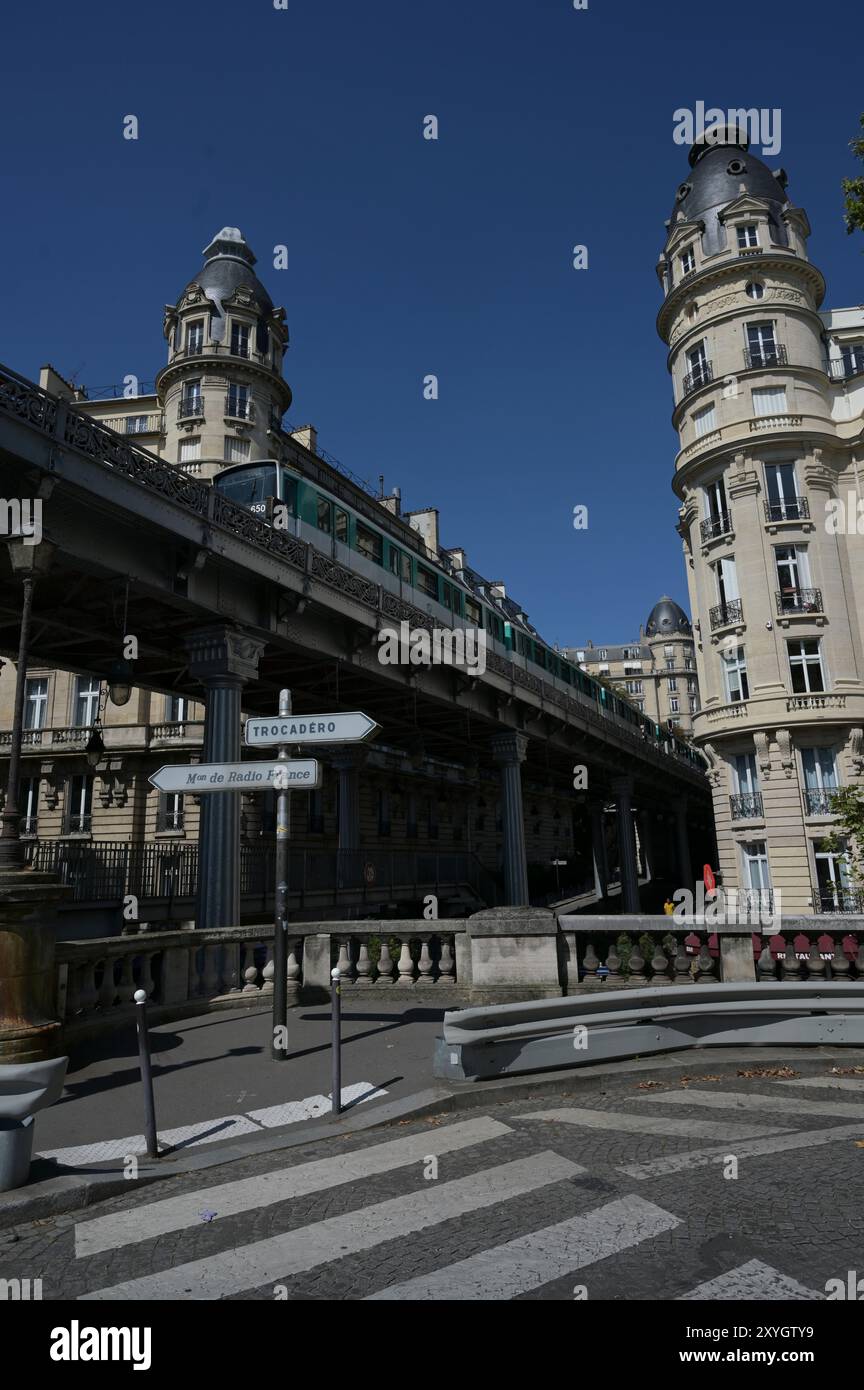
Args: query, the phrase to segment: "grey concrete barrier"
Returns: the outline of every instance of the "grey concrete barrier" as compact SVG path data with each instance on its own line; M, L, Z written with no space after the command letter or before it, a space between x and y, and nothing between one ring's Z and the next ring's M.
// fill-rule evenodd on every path
M25 1184L28 1178L32 1154L36 1112L54 1103L62 1093L69 1057L62 1057L41 1062L0 1066L0 1192L13 1190Z
M864 982L840 981L819 986L806 982L743 983L652 988L449 1011L445 1013L442 1036L436 1040L433 1074L444 1079L479 1080L503 1075L588 1065L593 1063L690 1047L757 1045L864 1045Z

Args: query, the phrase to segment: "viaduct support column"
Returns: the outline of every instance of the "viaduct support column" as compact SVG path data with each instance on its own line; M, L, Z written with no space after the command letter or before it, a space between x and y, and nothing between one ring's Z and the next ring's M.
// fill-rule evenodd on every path
M206 707L203 756L204 762L230 762L240 760L240 706L242 685L257 675L258 661L264 643L237 630L220 624L194 632L187 640L190 672L206 687ZM197 927L210 930L239 924L240 791L206 794L202 798L199 837Z
M527 754L528 738L520 733L509 733L494 736L491 745L493 759L501 767L502 814L504 833L504 869L506 906L528 906L529 902L521 777L521 765Z
M588 807L591 821L593 862L594 866L595 887L600 899L607 895L609 878L608 860L606 846L604 818L604 804L602 800L591 800Z
M691 892L695 892L695 884L691 862L687 818L687 797L683 795L676 799L675 806L676 835L678 866L680 878L680 886Z
M356 886L360 879L356 853L360 847L360 801L359 774L367 755L366 750L350 746L334 749L329 755L329 760L338 777L337 882L339 887Z
M638 870L632 802L633 779L627 777L615 779L611 786L616 799L623 908L625 913L639 914L641 908L638 881Z

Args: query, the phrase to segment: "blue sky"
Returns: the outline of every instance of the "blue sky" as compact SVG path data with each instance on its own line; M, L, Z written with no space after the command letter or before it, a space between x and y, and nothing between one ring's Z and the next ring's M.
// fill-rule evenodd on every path
M672 142L674 110L694 106L781 108L783 150L767 162L790 172L789 195L812 219L811 256L827 275L830 306L864 302L864 237L844 233L840 179L857 171L848 148L864 104L860 75L864 18L845 0L762 10L745 0L717 6L594 0L580 13L566 0L293 0L281 12L268 0L149 0L146 8L108 3L22 5L5 15L0 110L4 133L2 247L4 274L0 359L30 377L47 361L94 389L133 373L151 380L165 359L161 312L199 268L201 250L220 226L238 225L259 257L258 273L287 312L291 343L285 371L294 393L293 423L315 423L320 444L365 478L401 485L405 507L439 506L443 544L464 546L475 568L506 583L548 641L629 640L663 591L688 604L670 477L675 449L665 351L653 325L660 300L654 268L677 187L687 172L686 149ZM432 112L441 122L438 142L422 139L422 118ZM571 247L588 245L589 270L572 270ZM439 400L422 399L425 374L439 376ZM588 531L571 527L575 504L589 506ZM139 117L139 140L121 138L126 114ZM272 269L273 246L289 246L288 269Z

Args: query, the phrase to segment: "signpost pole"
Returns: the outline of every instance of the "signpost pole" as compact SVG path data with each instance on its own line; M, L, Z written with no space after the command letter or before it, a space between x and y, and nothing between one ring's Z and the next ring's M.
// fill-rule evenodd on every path
M274 950L274 979L272 1060L287 1060L287 955L290 795L285 784L280 784L277 790L276 821ZM282 689L279 698L279 717L288 717L292 711L292 699L290 690ZM278 747L278 760L286 763L289 759L288 745L283 743Z

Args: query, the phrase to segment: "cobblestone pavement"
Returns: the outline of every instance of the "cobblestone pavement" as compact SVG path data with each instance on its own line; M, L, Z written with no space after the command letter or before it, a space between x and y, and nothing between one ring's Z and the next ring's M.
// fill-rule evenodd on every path
M701 1062L694 1076L668 1071L659 1081L625 1075L589 1095L566 1082L525 1099L486 1103L443 1116L399 1122L359 1135L320 1140L282 1155L264 1155L161 1182L79 1213L0 1232L0 1278L42 1278L44 1299L594 1299L824 1299L827 1281L864 1268L864 1210L860 1202L864 1164L864 1075L828 1064L800 1075L714 1076Z

